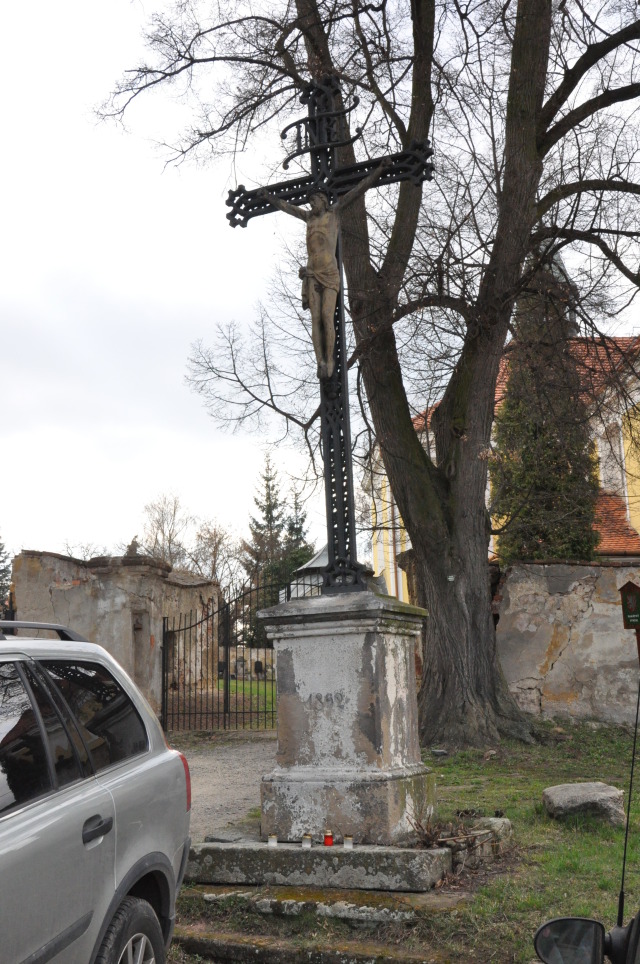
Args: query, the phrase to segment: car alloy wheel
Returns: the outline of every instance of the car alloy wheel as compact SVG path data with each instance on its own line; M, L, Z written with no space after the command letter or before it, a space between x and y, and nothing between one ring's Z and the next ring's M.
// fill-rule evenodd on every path
M118 964L156 964L156 959L153 947L146 935L142 933L137 933L127 943L119 959Z
M144 900L129 896L124 898L113 918L107 931L95 964L165 964L166 960L163 936L158 919L149 903Z

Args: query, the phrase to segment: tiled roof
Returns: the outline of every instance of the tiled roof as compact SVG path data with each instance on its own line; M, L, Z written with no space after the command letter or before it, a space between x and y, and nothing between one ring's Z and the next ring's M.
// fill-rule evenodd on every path
M412 420L414 428L418 433L423 432L425 428L429 429L431 425L431 420L433 413L438 406L439 402L437 402L433 405L414 416Z
M640 378L640 336L612 338L614 337L576 337L569 339L571 353L577 362L582 381L584 397L587 402L597 398L611 381L614 374L633 374ZM500 364L495 391L496 406L503 400L509 373L509 354L514 345L513 340L505 348ZM414 428L419 432L425 430L425 420L429 428L432 414L439 403L436 403L413 418Z
M600 534L600 541L596 549L597 555L632 555L636 556L640 555L640 534L628 523L625 503L622 497L614 493L601 489L598 496L596 507L596 517L594 527Z
M426 410L415 415L412 420L415 431L418 432L424 431L425 425L425 418L430 419L430 410Z
M576 337L569 339L571 353L576 361L580 375L585 402L594 401L611 382L613 375L635 374L639 376L638 355L640 351L640 336L614 338L615 337ZM503 399L509 375L509 352L514 343L512 341L506 348L501 360L495 391L495 401L498 406Z

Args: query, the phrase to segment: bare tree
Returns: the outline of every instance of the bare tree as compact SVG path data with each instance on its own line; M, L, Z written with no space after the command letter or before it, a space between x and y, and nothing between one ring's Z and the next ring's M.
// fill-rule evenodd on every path
M350 123L364 128L363 139L340 149L340 164L404 147L431 134L436 153L436 182L425 189L408 181L392 190L371 191L343 213L342 239L359 390L414 551L420 598L429 613L420 704L422 740L482 744L506 734L530 735L530 725L517 710L498 664L487 580L488 517L485 507L487 464L497 375L515 304L536 251L561 252L582 293L579 315L582 328L599 337L594 320L612 320L638 289L638 123L640 23L632 0L601 0L595 12L572 0L382 1L378 4L320 0L266 0L259 15L246 0L210 6L182 0L170 17L156 16L147 38L152 60L127 73L104 112L121 116L133 99L158 86L173 85L193 100L199 114L174 153L177 159L208 152L218 156L254 147L264 131L273 135L300 111L297 97L311 78L336 73L345 92L361 96ZM269 411L284 417L288 430L310 431L316 415L304 372L293 366L290 344L279 354L265 314L249 346L230 330L223 361L201 348L194 355L194 376L213 413L222 420ZM435 453L429 457L418 437L411 417L440 398L433 420ZM287 338L302 338L302 328L294 327ZM274 316L276 335L287 323Z
M221 587L227 587L237 582L241 568L239 543L230 530L215 520L201 520L184 508L177 494L163 494L145 506L144 536L141 547L142 552L169 563L174 569L189 572L209 581L218 582Z
M64 546L65 554L71 558L80 560L86 562L95 557L108 556L108 549L103 545L99 545L91 542L85 543L71 543L65 541Z
M162 494L154 501L147 504L144 509L145 517L143 538L141 548L144 553L168 563L175 569L187 569L188 553L185 545L189 537L189 533L195 522L195 518L183 508L179 497L175 494Z
M200 522L188 554L190 567L204 578L218 582L220 586L226 589L237 584L241 579L240 546L238 541L227 528L214 520L207 520Z

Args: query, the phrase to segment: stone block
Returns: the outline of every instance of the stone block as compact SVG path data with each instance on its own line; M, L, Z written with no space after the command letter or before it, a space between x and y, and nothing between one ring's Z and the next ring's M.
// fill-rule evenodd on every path
M543 791L543 803L548 814L552 817L561 819L580 813L590 813L615 826L624 825L625 815L623 800L623 791L602 782L586 782L584 783L563 784L547 788Z

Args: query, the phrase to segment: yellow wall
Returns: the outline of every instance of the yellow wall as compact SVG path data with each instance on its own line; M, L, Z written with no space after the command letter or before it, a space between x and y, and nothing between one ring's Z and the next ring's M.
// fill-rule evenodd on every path
M629 423L626 418L623 422L623 437L626 481L630 523L640 533L640 454L637 439L633 442ZM636 407L628 413L628 419L636 422L634 430L637 435L638 429L637 419L640 410Z
M374 528L372 541L374 570L378 575L382 570L389 593L404 601L409 601L408 588L406 574L397 566L397 555L410 547L410 542L392 497L388 480L383 476L380 482L379 491L373 499L373 524Z

